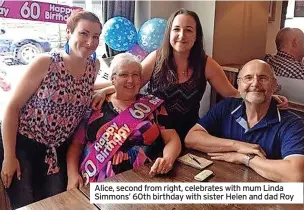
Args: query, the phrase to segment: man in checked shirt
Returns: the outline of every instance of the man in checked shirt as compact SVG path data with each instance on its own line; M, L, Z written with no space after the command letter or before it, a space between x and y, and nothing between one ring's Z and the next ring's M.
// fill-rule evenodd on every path
M275 55L271 55L267 54L264 59L266 62L272 66L275 72L276 76L280 76L292 78L297 79L304 79L304 64L303 60L304 54L304 33L300 29L296 28L288 28L288 27L280 30L277 35L275 42L276 42L277 54Z

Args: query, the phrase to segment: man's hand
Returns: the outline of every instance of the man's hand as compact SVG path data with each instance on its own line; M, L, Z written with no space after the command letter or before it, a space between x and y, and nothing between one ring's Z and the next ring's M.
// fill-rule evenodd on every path
M11 157L13 158L4 158L2 166L1 177L2 180L5 188L9 188L11 184L14 175L16 171L17 172L17 176L18 180L21 180L21 171L19 162L17 158L15 157Z
M150 173L149 173L151 176L155 176L157 174L165 174L167 173L172 169L173 165L173 161L170 160L165 158L157 158L155 162L151 168Z
M244 154L239 153L235 152L228 152L226 153L207 153L210 157L211 155L211 159L216 160L224 161L232 163L240 164L244 164L244 159L246 155Z
M239 141L235 141L235 146L234 144L235 150L233 150L239 153L246 154L253 154L257 155L262 158L265 159L266 159L266 154L262 148L261 149L260 145L256 144L247 143Z
M68 177L68 181L67 190L75 189L80 188L83 186L83 180L79 173L75 173L69 176Z
M93 95L93 99L91 105L92 109L95 110L100 110L105 100L106 96L106 95L105 91L101 90L100 90Z

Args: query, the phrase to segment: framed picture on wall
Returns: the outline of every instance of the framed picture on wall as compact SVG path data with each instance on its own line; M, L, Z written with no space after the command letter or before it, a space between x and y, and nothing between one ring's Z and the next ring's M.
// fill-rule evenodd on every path
M269 9L268 20L270 22L275 21L275 17L276 5L276 1L270 1L269 5Z
M304 17L304 2L302 1L295 1L294 17Z

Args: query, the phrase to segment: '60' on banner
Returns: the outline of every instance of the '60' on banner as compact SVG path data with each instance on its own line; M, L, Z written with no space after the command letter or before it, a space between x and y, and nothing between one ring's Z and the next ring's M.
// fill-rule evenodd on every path
M0 0L0 18L5 18L20 19L38 21L58 23L65 23L67 19L70 15L73 9L79 8L77 7L71 7L64 5L55 4L35 1L18 1L4 0Z

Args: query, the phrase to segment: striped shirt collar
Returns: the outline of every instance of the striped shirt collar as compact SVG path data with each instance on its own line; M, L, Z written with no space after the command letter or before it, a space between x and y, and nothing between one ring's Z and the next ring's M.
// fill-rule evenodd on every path
M277 103L273 98L266 114L261 121L252 128L249 130L254 130L260 128L268 126L268 125L281 122L281 114L278 108L277 107ZM242 101L240 105L235 109L231 112L231 114L235 119L245 130L246 133L249 129L247 121L246 110L246 106L244 101Z

